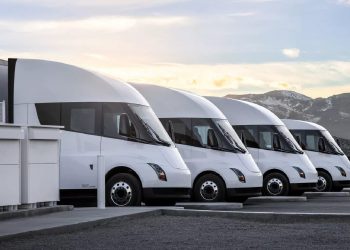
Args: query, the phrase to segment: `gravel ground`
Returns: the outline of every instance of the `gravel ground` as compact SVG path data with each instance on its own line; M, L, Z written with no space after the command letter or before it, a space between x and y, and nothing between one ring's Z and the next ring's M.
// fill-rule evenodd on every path
M250 248L273 249L308 249L312 248L325 249L350 249L350 225L345 223L306 223L290 224L251 222L235 219L203 217L158 216L139 219L135 219L113 222L87 230L83 230L64 234L47 234L23 237L22 238L0 241L0 249L98 249L195 249L199 248L206 249L245 249Z

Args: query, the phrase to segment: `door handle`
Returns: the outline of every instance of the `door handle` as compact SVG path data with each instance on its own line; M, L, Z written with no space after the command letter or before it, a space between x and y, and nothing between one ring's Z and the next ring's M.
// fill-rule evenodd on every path
M90 164L89 166L92 171L93 169L93 164Z

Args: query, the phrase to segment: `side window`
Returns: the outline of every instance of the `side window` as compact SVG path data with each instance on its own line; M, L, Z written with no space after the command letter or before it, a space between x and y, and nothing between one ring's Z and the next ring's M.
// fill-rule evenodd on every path
M306 147L305 143L304 134L302 130L290 130L290 131L295 139L299 144L303 150L307 148Z
M203 147L207 147L208 141L208 133L209 129L213 129L213 127L211 123L210 124L208 119L192 119L192 138L193 144L194 146ZM216 136L220 145L221 142L219 137L217 134Z
M119 129L119 123L121 114L126 113L127 113L123 104L119 103L107 103L103 104L103 127L102 132L103 136L115 138L120 138ZM132 130L131 132L135 138L136 136L136 130L131 121L130 119L130 125L132 126Z
M247 147L255 148L259 148L259 146L257 136L257 127L255 126L234 126L234 128L242 141L245 145Z
M312 131L306 131L306 150L314 151L318 151L318 141L319 137Z
M191 123L191 119L187 118L170 118L172 119L165 118L161 118L160 120L162 123L164 127L168 121L171 120L173 125L175 141L175 143L180 144L188 145L192 145L191 130L190 131Z
M39 121L41 125L61 125L61 104L59 103L39 103L35 104L38 117Z
M83 133L97 135L101 135L101 118L102 104L94 103L62 103L62 125L64 125L66 130Z
M274 131L268 126L259 126L258 131L259 147L263 149L273 150L273 137Z

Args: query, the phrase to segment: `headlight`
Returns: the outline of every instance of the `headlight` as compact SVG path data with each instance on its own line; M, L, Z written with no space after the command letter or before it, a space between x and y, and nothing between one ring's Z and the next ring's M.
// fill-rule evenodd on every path
M305 179L305 175L304 171L300 168L295 166L292 167L298 172L300 177Z
M230 168L237 176L239 181L243 183L247 182L246 181L244 174L239 170L235 168Z
M347 176L345 170L342 168L338 166L335 166L340 172L343 177L346 177Z
M159 165L152 163L146 163L150 166L151 166L156 173L158 177L159 180L163 181L167 181L166 173L165 172Z

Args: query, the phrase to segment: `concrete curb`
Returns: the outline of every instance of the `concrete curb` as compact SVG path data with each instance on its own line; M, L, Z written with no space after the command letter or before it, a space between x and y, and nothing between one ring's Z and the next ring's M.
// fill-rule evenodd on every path
M70 205L57 205L59 206L47 207L43 207L32 209L21 210L5 212L1 212L0 215L0 221L17 218L22 218L26 217L42 215L51 213L67 211L71 211L75 208L74 207Z
M0 244L2 240L16 239L26 237L32 237L37 235L54 234L73 232L107 224L114 222L122 221L140 218L143 218L151 216L157 216L162 215L161 208L157 210L149 211L132 214L115 217L104 218L92 221L83 222L72 224L67 225L48 228L37 230L24 232L13 234L0 236Z
M249 203L249 201L260 202L305 202L307 201L307 197L303 196L263 196L259 197L252 197L247 200Z
M226 211L230 211L243 208L243 204L241 203L224 203L226 202L219 203L221 202L213 203L194 203L190 202L188 203L178 203L177 202L176 207L182 207L185 209L204 210L213 210Z
M257 221L265 223L299 223L314 222L321 223L319 222L346 223L350 223L350 213L297 213L283 212L279 213L273 212L259 212L225 211L193 210L182 210L162 209L162 215L175 216L184 216L205 217L209 217L228 218L245 220L250 221Z
M350 197L350 193L348 192L305 192L303 195L309 198L316 197Z

